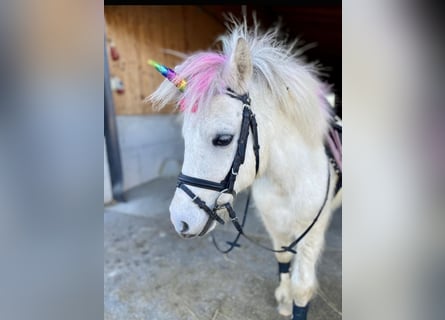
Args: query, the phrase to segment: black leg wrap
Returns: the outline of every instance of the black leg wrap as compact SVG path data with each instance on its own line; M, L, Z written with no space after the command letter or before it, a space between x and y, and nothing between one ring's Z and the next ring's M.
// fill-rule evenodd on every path
M297 306L294 302L293 307L293 313L292 320L307 320L307 315L309 307L309 304L304 307L301 307Z
M278 279L280 282L281 278L281 274L284 273L289 273L290 263L282 263L278 262Z
M281 262L278 263L279 269L279 273L288 273L289 271L290 266L290 262L288 263L279 263Z

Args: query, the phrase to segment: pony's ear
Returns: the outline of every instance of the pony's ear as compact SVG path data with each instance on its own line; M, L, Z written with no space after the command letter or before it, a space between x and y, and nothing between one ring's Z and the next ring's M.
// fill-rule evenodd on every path
M231 56L228 64L225 71L228 84L234 90L247 91L248 83L252 75L252 66L251 55L250 50L248 44L244 38L238 38L237 42L236 47Z

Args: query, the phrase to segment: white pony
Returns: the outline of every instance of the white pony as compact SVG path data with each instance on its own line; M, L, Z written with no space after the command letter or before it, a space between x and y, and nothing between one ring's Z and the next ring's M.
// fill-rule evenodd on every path
M316 264L324 245L324 235L333 209L341 203L341 192L334 200L333 195L337 177L325 151L325 143L332 115L324 97L326 93L323 84L318 78L316 67L303 61L295 47L296 42L289 45L279 39L279 27L261 33L256 22L251 30L246 23L233 20L233 25L226 34L219 38L222 42L222 52L202 52L192 55L174 70L158 68L171 82L166 80L148 99L159 108L171 103L178 104L184 115L183 132L185 151L182 172L186 178L180 179L188 188L178 187L170 206L171 220L177 232L183 237L190 238L207 234L217 225L215 218L208 218L221 203L231 203L235 194L251 186L253 199L276 250L282 249L302 234L314 220L320 210L320 215L313 227L295 247L297 254L287 251L274 253L280 265L280 283L275 292L279 314L286 316L293 315L294 320L306 319L308 305L316 290ZM248 135L244 161L239 167L239 172L233 172L233 163L239 148L244 106L255 114L258 127L259 157L255 156L253 131ZM206 187L205 183L227 180L229 176L234 178L233 193ZM193 184L195 177L202 183ZM255 168L259 158L258 173ZM250 101L245 100L247 93L250 97ZM293 266L288 270L290 261Z

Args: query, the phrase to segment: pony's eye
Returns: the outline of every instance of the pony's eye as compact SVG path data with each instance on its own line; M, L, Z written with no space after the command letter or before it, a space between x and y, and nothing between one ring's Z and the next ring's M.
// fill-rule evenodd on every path
M233 138L233 135L227 134L220 134L222 135L217 135L212 141L213 145L216 146L226 146L230 144Z

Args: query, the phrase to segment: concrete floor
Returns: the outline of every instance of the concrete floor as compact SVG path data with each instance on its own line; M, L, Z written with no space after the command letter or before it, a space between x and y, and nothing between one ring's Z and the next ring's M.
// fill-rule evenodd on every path
M187 240L180 239L175 232L169 218L168 206L175 188L175 178L162 178L137 187L127 192L128 202L111 205L105 208L104 223L104 248L105 252L104 275L104 319L109 320L115 319L126 320L137 319L160 320L258 320L287 319L277 314L274 291L278 283L277 264L272 253L259 249L242 238L240 247L227 255L220 254L214 247L209 237ZM312 302L308 317L309 320L334 320L341 319L342 292L341 211L335 212L326 238L326 247L318 268L318 276L320 287L318 294ZM247 222L246 232L264 244L270 245L268 237L252 205ZM214 232L222 246L225 240L232 240L235 234L233 226L218 226ZM246 194L241 194L235 205L237 212L242 212Z

